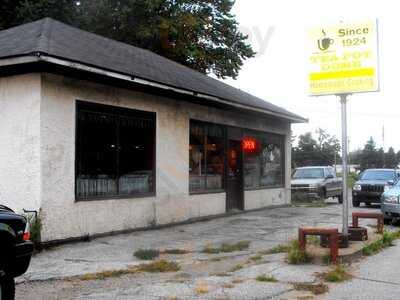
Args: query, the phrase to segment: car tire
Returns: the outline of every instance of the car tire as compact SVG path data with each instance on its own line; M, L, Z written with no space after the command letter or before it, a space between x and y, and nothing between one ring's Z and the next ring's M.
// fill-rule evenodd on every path
M0 277L0 300L14 300L15 298L15 282L14 278L10 277L5 275L5 276Z
M343 203L343 197L344 196L340 195L336 198L338 199L338 203L341 204Z
M360 206L360 202L358 201L353 200L352 203L353 207L359 207Z

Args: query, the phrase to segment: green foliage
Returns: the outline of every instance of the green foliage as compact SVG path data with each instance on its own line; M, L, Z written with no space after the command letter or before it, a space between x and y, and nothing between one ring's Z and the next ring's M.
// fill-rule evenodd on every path
M281 253L285 253L289 251L290 247L290 246L285 244L282 244L278 245L273 247L273 248L263 251L258 252L259 254L264 255L274 254Z
M342 282L347 280L351 278L351 275L347 273L343 265L337 265L334 269L324 274L323 273L323 278L328 282Z
M162 252L166 254L176 255L180 255L189 253L189 251L181 249L166 249L166 250Z
M352 163L359 164L362 171L369 168L397 168L400 161L400 152L396 154L393 147L389 147L388 151L384 152L383 148L378 148L373 138L371 136L362 149L357 150L350 153L350 159Z
M156 249L140 249L134 252L134 256L142 260L152 260L155 258L159 257L160 253L160 251Z
M311 283L296 283L294 284L293 285L295 290L302 291L308 291L314 294L314 295L318 295L323 294L328 292L329 290L328 286L322 283L315 284Z
M225 243L223 244L219 247L213 247L209 245L206 246L202 251L203 253L212 254L217 254L222 252L224 253L237 251L241 251L245 250L249 248L250 242L248 241L239 241L239 242L232 244Z
M256 277L256 280L260 282L278 282L278 280L272 275L260 275Z
M180 266L175 262L172 262L164 260L159 260L148 264L143 264L138 266L138 271L144 272L155 273L172 272L176 272L180 270Z
M373 255L379 252L383 249L388 247L393 246L393 241L400 238L400 231L391 232L389 231L385 231L382 236L382 238L373 243L365 245L362 249L363 255L368 256Z
M311 132L308 132L304 134L299 136L298 141L297 147L292 147L292 162L295 168L296 167L318 165L333 165L335 161L340 161L340 157L339 152L341 150L339 141L336 137L329 134L325 131L319 128L316 132L318 138L314 138Z
M30 236L30 240L35 244L35 248L36 247L40 246L41 238L42 220L41 219L40 213L39 213L36 218L34 214L25 215L25 216L29 225Z
M229 77L236 78L244 60L253 57L255 53L247 41L247 36L241 33L237 21L231 11L235 0L127 0L123 1L95 0L3 0L0 5L2 15L0 21L0 29L9 27L46 17L51 17L89 31L136 46L147 49L178 62L203 73L212 73L221 78Z
M287 253L287 262L290 264L301 264L305 263L309 261L309 257L305 251L301 249L300 250L299 242L296 240L295 240L291 242L290 245L289 249Z

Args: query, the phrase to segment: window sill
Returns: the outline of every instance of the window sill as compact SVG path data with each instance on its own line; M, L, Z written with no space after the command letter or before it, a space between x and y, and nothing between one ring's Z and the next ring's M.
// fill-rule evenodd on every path
M262 187L247 188L243 189L246 191L250 191L265 190L278 189L282 189L284 188L283 184L282 186L278 186Z
M128 200L132 200L140 198L144 198L155 197L157 193L153 192L151 193L141 194L127 195L115 196L111 196L99 197L101 196L96 197L84 198L80 198L76 197L75 200L75 202L81 202L100 201L117 200L121 200L125 199Z
M222 189L221 190L217 190L201 191L193 191L189 192L190 197L192 195L212 194L215 194L226 193L226 191Z

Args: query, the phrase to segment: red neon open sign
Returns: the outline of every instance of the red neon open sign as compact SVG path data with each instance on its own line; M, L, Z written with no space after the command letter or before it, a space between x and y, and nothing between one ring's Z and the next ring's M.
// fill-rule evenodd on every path
M258 143L256 139L255 138L247 137L242 139L242 148L244 152L256 152L258 147Z

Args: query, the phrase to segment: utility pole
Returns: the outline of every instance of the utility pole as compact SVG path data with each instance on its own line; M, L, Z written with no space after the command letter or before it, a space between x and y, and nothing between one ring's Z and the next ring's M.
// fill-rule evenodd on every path
M347 162L348 150L347 125L347 96L350 94L339 94L340 99L341 103L341 110L342 132L342 199L343 197L342 212L343 224L342 233L343 237L347 242L348 238L348 197L347 180L348 166Z

